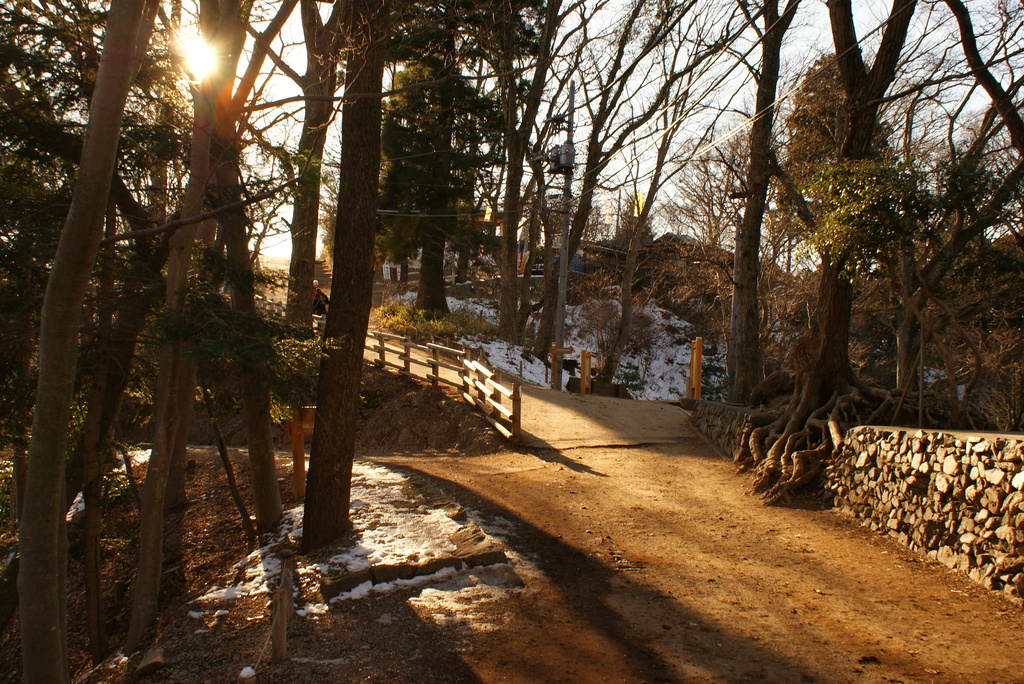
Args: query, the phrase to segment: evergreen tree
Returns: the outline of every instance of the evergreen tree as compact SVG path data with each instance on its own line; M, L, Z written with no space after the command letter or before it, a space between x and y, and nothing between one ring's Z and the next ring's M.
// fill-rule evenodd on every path
M404 39L392 46L392 58L404 66L392 85L401 92L389 99L385 112L382 145L384 160L381 199L382 217L386 230L379 243L384 258L402 261L421 249L421 270L417 306L424 310L447 311L444 289L444 263L446 247L458 243L460 251L472 251L484 238L475 231L473 217L479 204L476 190L480 178L502 155L498 103L465 75L471 66L481 59L478 46L488 24L486 4L478 8L462 3L439 3L428 8L417 6L417 14L403 14Z

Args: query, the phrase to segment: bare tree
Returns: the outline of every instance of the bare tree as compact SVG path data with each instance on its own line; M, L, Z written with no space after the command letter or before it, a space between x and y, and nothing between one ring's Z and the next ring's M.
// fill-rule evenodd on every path
M763 491L766 502L778 501L818 474L824 457L843 444L844 423L857 413L857 405L876 401L873 390L857 381L852 370L849 354L850 324L854 290L850 274L858 253L848 246L825 244L820 249L816 306L809 329L791 351L793 393L780 417L772 424L752 431L740 461L756 465L755 489ZM844 108L849 118L839 152L839 160L858 161L871 155L884 96L894 81L917 0L896 0L891 9L872 65L869 69L864 60L849 0L833 0L829 5L832 33L845 96ZM770 376L764 383L774 384L778 379ZM764 388L754 388L754 398Z
M115 0L111 5L72 204L68 212L44 298L39 349L39 378L29 455L24 507L19 536L20 565L19 592L24 678L29 683L68 682L69 676L66 644L67 630L65 584L67 543L65 525L64 463L77 363L77 340L83 301L101 239L126 99L151 35L157 4L149 0Z
M739 0L742 10L757 31L761 48L761 64L753 73L756 90L755 106L749 133L749 159L744 190L745 202L742 221L737 228L734 251L732 314L728 361L729 396L731 401L744 403L762 375L761 352L759 340L761 318L758 293L760 266L761 229L767 204L769 186L772 175L772 152L775 106L783 40L801 0L790 0L780 16L778 0L764 0L755 8L745 0ZM754 10L758 10L763 27L755 23Z
M516 19L508 10L500 19L500 39L494 60L499 76L499 92L505 129L506 173L504 193L503 231L497 263L501 274L499 310L499 331L503 338L518 343L521 333L521 308L530 302L517 281L519 225L524 213L523 182L527 157L531 150L530 142L543 101L552 64L573 33L562 34L565 20L585 4L577 0L564 9L561 0L551 0L545 4L535 60L529 77L525 79L518 66L519 55L516 46ZM534 197L543 198L543 188ZM537 234L535 222L531 234Z
M576 68L585 70L579 74L567 68L564 79L581 76L587 133L583 146L581 179L568 242L562 251L567 257L577 252L593 207L595 194L607 177L610 162L633 141L650 134L649 125L681 91L677 86L704 72L738 34L734 16L713 3L700 4L696 0L665 9L644 0L638 0L631 4L627 14L602 35L591 37L585 24L581 39L585 48L578 51ZM554 278L548 278L545 284L544 306L533 350L534 356L545 357L551 341L554 321ZM662 48L667 44L675 45L681 57L669 60L677 66L669 74L658 68L665 58Z
M302 76L293 75L307 98L304 104L304 117L298 145L298 154L303 181L299 183L295 192L291 228L292 249L289 270L289 287L287 303L287 317L290 323L308 325L312 312L311 292L318 230L321 186L321 169L328 125L334 112L333 97L336 93L342 31L350 5L344 2L336 2L330 15L325 22L321 17L317 0L301 0L300 7L306 56L306 70Z
M278 33L298 0L287 0L256 42L250 61L234 89L234 74L245 42L247 18L238 0L226 0L223 5L205 4L200 18L206 41L222 46L224 65L196 88L190 159L190 174L183 201L182 217L188 220L199 218L214 181L237 189L237 146L232 144L239 129L245 101L249 98L268 50L270 38ZM181 469L195 391L196 364L183 355L180 341L161 349L155 393L153 446L142 497L139 562L134 588L132 616L124 649L129 652L138 646L156 619L163 554L163 514L175 459ZM255 374L245 374L243 394L257 523L263 530L274 526L282 513L269 428L269 396ZM190 222L171 236L166 281L166 311L179 313L184 309L193 247L197 238L210 245L215 235L214 221ZM225 234L237 264L251 269L243 235L239 237L239 213L232 213L227 220ZM231 294L236 307L251 313L253 293L236 290Z

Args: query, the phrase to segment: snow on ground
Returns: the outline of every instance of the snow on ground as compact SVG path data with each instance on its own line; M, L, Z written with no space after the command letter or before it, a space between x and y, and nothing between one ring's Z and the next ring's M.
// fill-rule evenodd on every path
M299 564L296 571L303 584L317 584L324 575L359 571L374 565L427 560L448 555L455 549L448 536L464 527L439 510L425 504L404 475L381 466L356 462L353 469L351 518L356 544L342 548L326 562ZM473 629L487 628L476 617L482 602L499 599L521 582L509 563L458 571L449 567L431 575L378 584L366 582L332 599L331 604L412 587L430 587L408 601L423 618L447 624L473 625ZM283 544L297 545L302 535L302 505L287 511L277 533L264 544L236 564L231 574L241 580L222 587L212 587L190 602L196 607L187 614L203 624L195 632L206 632L213 623L229 612L232 602L244 596L269 594L278 584L282 566L278 553ZM296 613L311 619L330 610L329 604L305 604ZM500 537L508 528L498 525L496 537ZM479 516L474 516L484 531L488 531ZM524 559L510 554L516 563L525 563Z
M635 328L633 345L637 350L622 355L614 382L624 384L634 398L648 400L675 400L686 396L691 341L696 337L693 326L668 311L649 303L634 312ZM578 359L580 349L595 352L607 347L611 332L607 320L617 321L619 309L615 291L603 302L594 301L566 308L566 345L575 349L570 358ZM483 350L492 366L540 386L550 384L548 363L523 354L523 348L500 340L466 339L459 340L462 344ZM720 369L724 367L724 354L720 350L712 355L704 353L704 398L715 398L715 387L723 384ZM497 323L497 313L492 303L481 299L464 300L450 297L448 301L450 310L463 310L491 322Z

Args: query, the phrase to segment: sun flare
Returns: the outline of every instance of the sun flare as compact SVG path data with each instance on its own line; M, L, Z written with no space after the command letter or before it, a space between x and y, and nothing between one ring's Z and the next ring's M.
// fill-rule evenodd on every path
M193 36L182 43L182 52L186 66L193 79L198 82L203 80L217 67L217 55L211 46L198 36Z

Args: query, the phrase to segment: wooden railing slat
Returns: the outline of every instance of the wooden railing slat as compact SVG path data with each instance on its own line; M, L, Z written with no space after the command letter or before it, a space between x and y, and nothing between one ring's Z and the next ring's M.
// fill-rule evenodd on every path
M379 355L374 361L377 365L394 369L404 375L429 381L435 386L440 382L461 390L462 397L480 411L491 424L508 439L515 441L519 439L521 419L521 392L517 383L510 388L497 381L498 373L477 360L467 358L467 351L455 349L433 343L420 345L402 336L375 330L367 335L375 344L364 343L364 349ZM440 374L441 368L458 373L458 381L453 381ZM448 354L458 359L454 364L440 360L440 354ZM414 357L410 351L414 349L427 354L429 358L424 360ZM425 373L420 371L414 372L413 366L427 369ZM504 405L502 397L509 399L510 406Z

